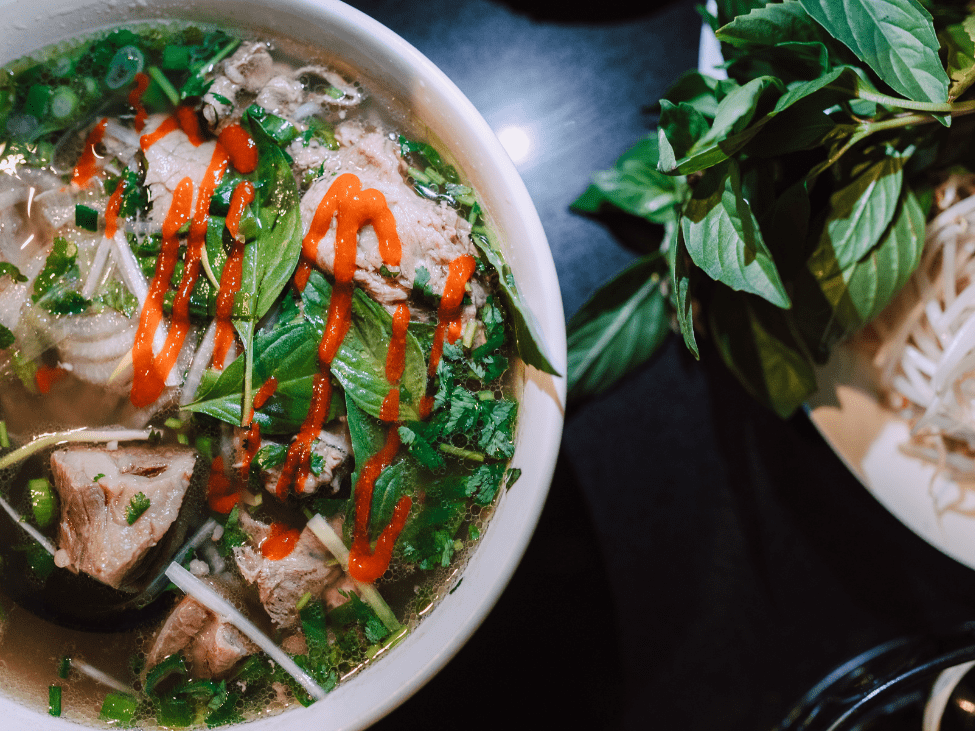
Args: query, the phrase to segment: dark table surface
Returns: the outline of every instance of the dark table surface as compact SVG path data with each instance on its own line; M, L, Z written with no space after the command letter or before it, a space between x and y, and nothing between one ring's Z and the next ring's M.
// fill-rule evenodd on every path
M785 422L753 403L707 350L699 363L673 338L652 361L604 396L569 408L560 455L548 502L522 564L494 610L466 646L431 683L377 726L381 729L594 728L617 729L771 729L810 686L844 659L890 638L949 625L975 617L975 574L932 548L885 511L854 479L802 413ZM680 74L696 65L700 23L693 0L664 3L467 0L426 0L422 3L354 1L357 6L406 38L448 73L496 130L513 125L528 133L533 149L518 166L537 207L552 248L567 317L632 258L643 229L627 219L575 215L569 204L586 189L593 172L610 166L619 154L654 127L653 103Z

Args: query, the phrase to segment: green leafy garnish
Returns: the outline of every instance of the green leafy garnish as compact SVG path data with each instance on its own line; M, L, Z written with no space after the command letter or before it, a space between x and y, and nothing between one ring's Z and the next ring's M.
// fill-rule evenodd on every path
M36 478L28 481L28 488L32 510L35 521L39 527L45 528L51 525L57 512L57 501L52 486L47 478Z
M700 356L694 326L706 327L725 364L757 399L785 418L816 389L815 366L828 358L834 345L873 319L906 282L921 257L927 193L951 165L973 170L970 146L953 141L952 123L975 111L975 100L968 98L975 73L971 52L975 15L967 11L931 13L913 0L859 1L838 6L825 0L793 0L765 5L719 1L716 27L729 78L723 80L690 71L663 95L657 132L622 155L612 170L599 172L573 207L591 215L609 206L651 222L659 233L650 252L597 292L569 322L569 394L576 399L601 392L653 355L674 323L694 357Z
M76 204L75 209L75 225L88 231L95 232L98 230L98 225L99 215L97 211L88 206L81 204Z
M135 718L138 702L136 696L124 693L114 692L107 695L100 711L99 718L104 721L115 722L124 726L130 725Z
M51 716L60 717L62 710L62 688L58 685L51 685L49 688L49 692L48 711Z
M87 310L92 303L73 289L79 276L79 271L76 263L77 247L62 237L55 237L53 247L33 285L32 301L39 304L55 315L79 314Z
M141 516L144 512L150 508L151 504L150 500L143 492L139 492L132 497L126 509L126 520L129 525L133 525Z

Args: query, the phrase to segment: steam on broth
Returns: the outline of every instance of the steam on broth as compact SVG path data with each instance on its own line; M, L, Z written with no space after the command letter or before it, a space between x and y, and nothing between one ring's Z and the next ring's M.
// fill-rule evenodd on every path
M353 74L340 73L319 56L213 28L154 24L119 28L11 63L0 99L0 369L0 466L5 513L0 513L0 686L26 703L81 721L172 726L221 725L315 699L395 644L446 589L470 545L477 539L500 492L512 484L515 416L512 333L526 327L523 307L473 191L409 120ZM221 601L233 605L234 616L214 610Z

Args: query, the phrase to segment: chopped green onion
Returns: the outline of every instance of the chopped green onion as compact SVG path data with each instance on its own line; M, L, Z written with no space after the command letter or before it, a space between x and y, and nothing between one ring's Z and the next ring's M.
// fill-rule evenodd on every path
M205 458L207 462L212 462L212 449L211 438L204 436L200 436L196 438L195 443L196 450Z
M36 478L28 481L28 486L33 514L37 525L42 528L46 528L52 523L56 510L56 502L51 485L47 478Z
M88 231L95 232L98 230L98 220L99 216L97 211L83 204L76 204L75 211L75 225Z
M312 598L312 593L309 591L302 595L296 604L296 610L300 612L309 602Z
M185 662L179 653L174 653L150 669L146 676L144 687L145 693L151 696L156 694L157 688L162 681L175 674L185 677L188 673Z
M49 687L49 704L48 711L51 716L59 717L61 715L62 707L62 687L54 684Z
M144 56L141 50L134 46L129 45L121 48L117 51L111 62L105 81L106 85L112 89L118 89L126 86L132 82L136 75L142 70L144 63Z
M9 440L9 435L8 435L6 422L4 420L0 420L0 448L8 448L12 445Z
M171 429L177 430L182 429L184 425L183 421L175 417L168 417L164 422L165 426Z
M51 94L51 87L44 84L35 84L28 92L22 110L25 114L40 118L46 115L48 104Z
M413 167L409 167L407 171L408 175L418 182L430 184L433 181L423 172L418 169Z
M149 508L151 504L150 500L142 491L132 497L126 511L126 518L128 525L133 525Z
M71 660L70 656L64 655L59 662L57 674L62 679L67 679L70 673L71 665Z
M97 482L104 477L105 477L105 473L99 473L93 477L93 482Z
M147 73L156 83L172 104L175 106L179 104L181 100L178 91L169 80L161 69L156 66L151 66L147 68Z
M477 325L476 321L472 319L465 324L462 334L462 341L465 348L469 349L473 346L473 341L477 331Z
M65 86L61 86L53 92L50 98L50 113L55 119L62 120L67 120L73 117L78 110L79 102L77 94L69 87Z
M428 179L438 184L445 184L447 181L437 170L432 167L427 167L424 171Z
M135 697L129 694L117 693L109 693L106 697L100 712L100 719L106 721L115 721L123 725L128 725L134 720L137 706L137 701Z
M188 70L190 67L192 47L183 45L168 45L163 49L162 68L169 70Z

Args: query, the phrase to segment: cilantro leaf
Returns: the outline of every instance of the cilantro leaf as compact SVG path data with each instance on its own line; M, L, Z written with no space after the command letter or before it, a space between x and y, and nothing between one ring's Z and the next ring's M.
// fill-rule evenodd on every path
M134 524L151 505L150 499L146 496L144 492L139 492L131 498L126 510L126 520L129 526Z

